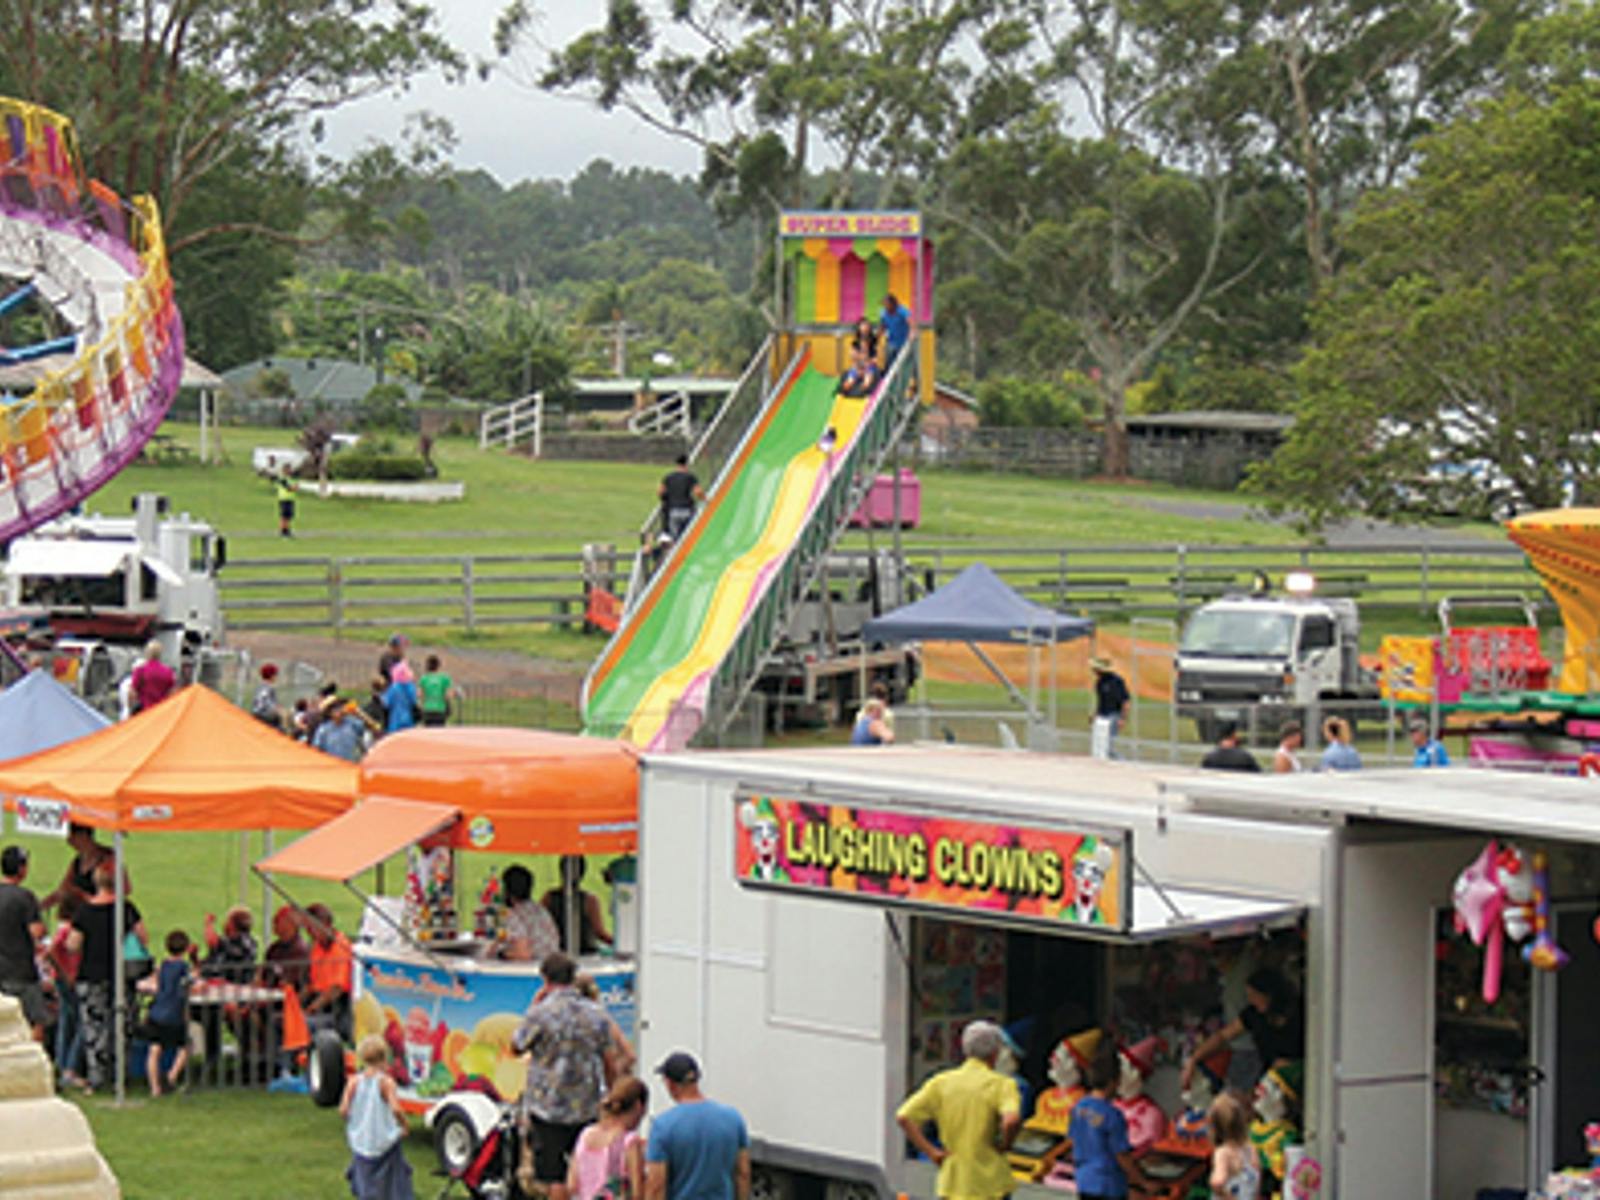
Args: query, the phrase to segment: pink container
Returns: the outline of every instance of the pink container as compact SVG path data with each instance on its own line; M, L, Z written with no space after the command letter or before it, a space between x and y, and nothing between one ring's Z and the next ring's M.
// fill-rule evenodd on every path
M893 527L895 510L894 475L880 473L875 478L860 506L850 519L849 525L856 528L877 527ZM900 506L901 528L916 528L920 523L920 482L912 469L902 468L900 472Z

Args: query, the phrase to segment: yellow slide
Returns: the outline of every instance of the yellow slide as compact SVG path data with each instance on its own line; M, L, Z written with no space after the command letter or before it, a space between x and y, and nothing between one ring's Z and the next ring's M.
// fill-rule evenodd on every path
M1507 523L1509 538L1525 551L1560 608L1566 633L1566 651L1556 690L1574 695L1600 691L1600 508L1575 508L1528 513Z

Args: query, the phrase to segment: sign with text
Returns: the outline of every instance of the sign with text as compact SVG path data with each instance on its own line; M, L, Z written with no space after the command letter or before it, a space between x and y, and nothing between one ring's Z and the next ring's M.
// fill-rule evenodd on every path
M16 795L13 801L17 833L62 838L67 836L70 818L70 811L68 802Z
M829 799L804 800L743 791L736 797L735 870L740 884L944 910L1115 932L1126 931L1131 921L1130 832L1019 825L852 804Z
M865 212L794 211L781 213L779 228L782 237L913 237L921 234L920 213L903 211Z

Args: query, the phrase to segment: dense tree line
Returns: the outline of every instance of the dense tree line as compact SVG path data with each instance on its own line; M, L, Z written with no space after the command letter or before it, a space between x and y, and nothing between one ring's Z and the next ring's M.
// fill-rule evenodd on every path
M855 0L609 0L595 27L553 52L531 40L532 7L511 0L496 26L497 69L696 144L704 161L697 180L597 162L569 181L509 181L448 170L449 130L424 120L405 142L337 163L304 154L295 138L329 109L431 69L461 70L460 55L437 36L430 6L406 0L223 4L220 0L153 0L140 6L0 0L0 86L74 114L91 168L125 190L154 190L164 205L180 292L197 350L221 366L273 349L370 355L437 388L485 398L613 365L735 371L766 329L772 219L785 206L919 206L939 241L941 369L980 390L990 421L1100 422L1112 471L1126 465L1124 416L1142 408L1294 409L1297 432L1257 485L1315 522L1356 507L1392 514L1459 506L1462 492L1532 505L1588 492L1599 468L1591 364L1595 198L1589 173L1600 37L1593 5L1570 0L924 0L866 4Z

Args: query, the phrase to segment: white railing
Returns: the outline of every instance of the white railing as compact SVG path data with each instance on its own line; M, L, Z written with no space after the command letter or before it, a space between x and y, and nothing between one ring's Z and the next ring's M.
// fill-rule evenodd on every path
M544 396L540 391L519 399L484 411L480 419L480 449L486 449L493 445L513 449L523 440L531 439L533 458L541 456L544 418Z
M674 435L682 437L686 443L693 438L691 398L686 391L679 391L632 413L627 420L627 430L636 435Z

